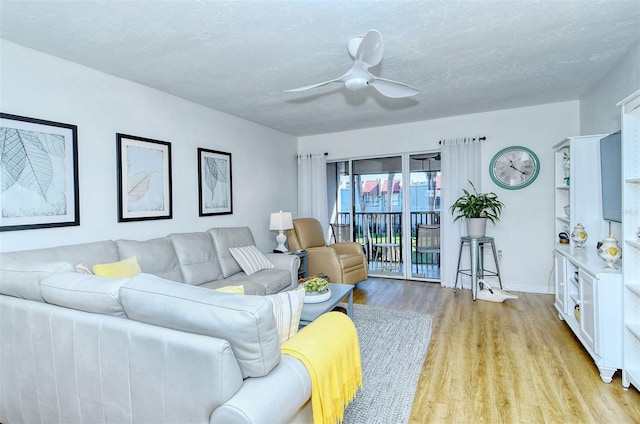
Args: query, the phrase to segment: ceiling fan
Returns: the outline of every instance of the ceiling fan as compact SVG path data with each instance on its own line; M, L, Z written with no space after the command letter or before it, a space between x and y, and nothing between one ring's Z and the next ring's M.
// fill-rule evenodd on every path
M364 37L357 37L350 40L347 46L349 53L355 62L352 68L340 77L327 81L287 90L287 92L297 92L320 87L333 82L342 82L347 89L354 91L360 90L368 86L372 86L384 96L392 98L401 98L413 96L421 92L410 85L395 81L375 76L370 73L368 69L377 65L381 62L384 51L384 47L382 37L378 30L370 29Z

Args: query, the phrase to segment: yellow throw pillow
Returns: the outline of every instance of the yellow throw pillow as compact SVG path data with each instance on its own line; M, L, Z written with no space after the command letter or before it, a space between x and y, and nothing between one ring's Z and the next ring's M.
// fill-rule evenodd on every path
M227 286L216 289L215 290L215 291L224 293L243 294L245 293L244 286L242 285L239 285L235 286Z
M142 272L136 256L117 262L105 264L97 264L93 266L93 273L98 276L117 278L130 278L135 276Z

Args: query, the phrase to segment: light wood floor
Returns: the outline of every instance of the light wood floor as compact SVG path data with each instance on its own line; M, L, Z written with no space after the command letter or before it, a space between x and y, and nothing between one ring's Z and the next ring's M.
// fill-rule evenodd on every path
M559 320L554 308L552 295L517 293L520 298L502 303L472 301L470 290L460 290L454 294L450 288L442 288L439 284L379 279L371 279L357 285L354 294L354 302L433 314L434 324L429 348L418 385L410 419L410 423L640 423L640 393L632 387L627 392L622 389L620 371L616 373L611 384L603 383L593 362L566 324Z

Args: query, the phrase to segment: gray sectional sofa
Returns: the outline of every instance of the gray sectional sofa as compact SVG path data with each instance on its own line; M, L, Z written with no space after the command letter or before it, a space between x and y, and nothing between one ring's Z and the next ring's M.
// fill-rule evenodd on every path
M175 234L148 241L118 240L0 254L0 423L34 422L83 423L105 422L202 423L264 423L311 422L311 382L305 367L297 360L282 354L271 302L263 294L276 293L297 286L298 257L294 255L266 254L275 267L247 276L229 254L229 248L254 244L250 229L244 228L215 228L206 232ZM131 278L105 278L75 272L75 265L114 262L137 255L143 273ZM219 292L210 289L239 284L245 285L246 296Z

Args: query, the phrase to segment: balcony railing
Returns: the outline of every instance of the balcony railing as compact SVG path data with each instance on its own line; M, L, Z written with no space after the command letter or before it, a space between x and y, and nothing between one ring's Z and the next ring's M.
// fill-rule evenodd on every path
M376 255L375 245L383 243L390 243L398 245L399 251L398 264L402 263L404 245L402 227L402 212L365 212L354 214L355 228L355 241L362 244L369 262L373 261ZM439 253L420 254L416 252L415 238L418 224L425 225L435 225L440 224L440 212L428 211L410 212L411 238L411 256L413 264L435 265L439 264ZM351 225L349 213L339 213L337 217L337 223Z

